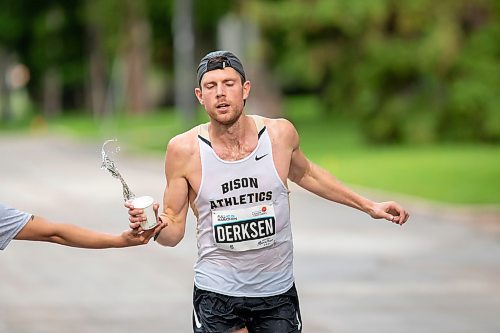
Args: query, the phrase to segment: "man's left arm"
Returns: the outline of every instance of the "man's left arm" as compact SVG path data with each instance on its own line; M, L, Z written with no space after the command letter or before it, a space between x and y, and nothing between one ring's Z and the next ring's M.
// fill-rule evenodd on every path
M299 144L299 135L291 123L287 133L288 141L291 145L292 152L288 178L305 189L323 198L358 209L368 214L373 218L378 219L385 219L394 223L402 225L408 220L409 216L405 209L396 202L390 201L377 203L366 198L353 191L343 184L330 173L309 160L300 149Z

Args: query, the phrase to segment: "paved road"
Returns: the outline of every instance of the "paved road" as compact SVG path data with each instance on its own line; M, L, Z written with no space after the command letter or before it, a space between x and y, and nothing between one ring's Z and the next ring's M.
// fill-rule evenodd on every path
M464 216L443 214L441 209L412 211L412 220L403 227L372 220L357 211L329 203L293 187L291 198L296 260L295 271L306 333L335 332L340 333L376 332L437 333L500 332L500 234ZM164 248L153 243L139 248L105 250L86 250L62 247L51 244L14 241L0 256L0 333L95 333L190 332L191 295L195 254L194 221L190 215L185 240L176 248ZM127 214L122 205L120 183L105 171L100 170L100 142L85 144L48 137L0 137L0 201L40 215L103 231L115 233L127 228ZM152 195L159 200L164 187L162 157L130 155L123 146L117 166L135 193Z

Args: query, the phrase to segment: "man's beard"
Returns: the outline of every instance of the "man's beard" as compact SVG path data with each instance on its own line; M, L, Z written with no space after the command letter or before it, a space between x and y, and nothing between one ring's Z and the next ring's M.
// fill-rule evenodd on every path
M234 113L230 112L223 115L217 115L214 120L220 124L228 128L235 124L239 119L243 113L243 108L239 111ZM229 113L230 117L226 117ZM220 117L224 118L222 119L218 118Z

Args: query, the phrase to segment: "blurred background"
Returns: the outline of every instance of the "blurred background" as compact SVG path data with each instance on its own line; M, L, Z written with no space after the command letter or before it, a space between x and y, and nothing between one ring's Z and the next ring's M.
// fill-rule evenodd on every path
M242 59L252 87L246 113L291 119L300 133L301 147L309 158L335 174L340 180L374 200L398 200L411 211L411 220L402 228L389 223L376 223L360 212L316 198L291 185L295 257L295 274L300 296L305 332L423 332L442 333L499 332L500 287L500 4L498 0L115 0L0 0L0 201L26 211L100 231L118 233L129 227L118 181L99 168L103 141L118 138L117 166L135 194L162 198L164 186L163 158L167 142L175 135L208 120L194 97L198 60L213 49L230 49ZM193 269L196 256L195 221L190 212L185 240L173 250L151 244L140 248L98 251L64 248L45 243L13 241L0 257L0 333L190 332Z
M163 154L169 138L207 118L195 102L196 69L199 59L208 52L217 49L229 49L241 58L253 84L247 112L272 117L286 117L294 122L302 138L302 148L309 157L348 183L447 204L499 205L500 199L500 2L495 0L423 0L406 2L390 0L357 1L347 0L220 0L214 1L192 0L1 0L0 5L0 113L2 134L43 135L47 133L95 142L115 136L132 150Z

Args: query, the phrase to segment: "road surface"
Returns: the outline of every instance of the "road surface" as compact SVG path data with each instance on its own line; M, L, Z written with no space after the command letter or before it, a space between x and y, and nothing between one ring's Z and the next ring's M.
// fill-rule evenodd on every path
M372 220L361 212L325 201L292 186L291 196L293 229L295 244L295 276L300 298L305 333L357 333L361 332L408 333L467 333L471 332L500 333L500 233L479 223L480 218L462 214L446 214L444 209L415 209L409 222L402 227L385 222ZM84 250L44 243L13 241L8 248L0 253L0 333L119 333L191 332L191 298L196 250L194 219L190 213L185 238L177 248L164 248L152 242L144 247L104 250ZM65 138L45 136L4 136L0 137L0 201L24 210L62 222L68 222L105 232L118 233L127 228L128 216L121 197L121 184L106 171L100 169L100 142L82 143ZM130 154L123 146L116 165L136 195L152 195L160 202L165 182L163 174L163 156L139 156ZM384 201L392 197L376 198Z

